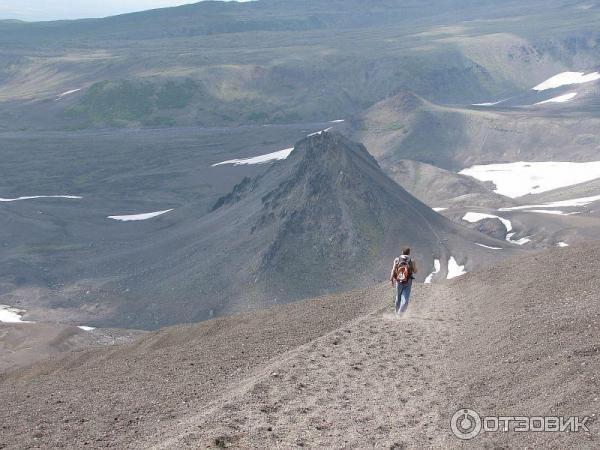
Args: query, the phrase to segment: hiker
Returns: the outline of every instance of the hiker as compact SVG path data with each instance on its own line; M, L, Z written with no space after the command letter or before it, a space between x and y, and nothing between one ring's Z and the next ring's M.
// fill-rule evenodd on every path
M414 276L417 272L417 268L416 263L410 256L411 251L409 247L402 250L402 255L394 260L390 278L392 285L396 284L395 311L399 315L405 312L408 306Z

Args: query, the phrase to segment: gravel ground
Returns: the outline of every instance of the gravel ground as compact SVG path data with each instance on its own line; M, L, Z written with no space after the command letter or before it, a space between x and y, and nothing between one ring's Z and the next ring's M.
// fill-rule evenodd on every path
M399 319L392 314L390 286L385 285L188 326L169 328L115 348L91 351L6 375L0 381L1 448L82 448L140 448L273 447L350 448L477 447L599 448L596 414L599 403L599 330L600 313L599 244L550 251L507 263L439 285L416 286L409 314ZM590 433L483 432L472 441L460 441L450 432L450 419L455 410L468 407L485 416L556 415L589 416ZM564 268L570 273L564 278L555 276Z
M81 351L96 347L104 347L131 341L145 333L145 331L113 329L96 329L89 331L85 331L75 326L50 323L0 323L0 373L32 366L36 363L52 358L61 358L65 353Z

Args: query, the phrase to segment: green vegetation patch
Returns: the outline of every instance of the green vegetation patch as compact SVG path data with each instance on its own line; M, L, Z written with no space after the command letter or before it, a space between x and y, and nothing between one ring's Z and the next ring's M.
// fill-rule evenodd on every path
M147 81L129 80L103 81L93 84L87 91L79 103L67 110L67 116L91 125L124 126L130 123L141 123L159 126L171 126L176 122L167 112L186 108L200 89L199 85L193 80L186 79L182 81L176 81L170 80L160 84Z

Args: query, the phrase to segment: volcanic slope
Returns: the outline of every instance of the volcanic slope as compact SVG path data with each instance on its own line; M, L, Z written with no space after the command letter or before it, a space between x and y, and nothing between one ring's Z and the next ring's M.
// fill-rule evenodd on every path
M112 345L133 340L144 332L135 330L112 330L108 329L98 330L83 329L70 325L63 325L51 323L0 323L0 373L7 371L29 366L49 358L58 358L67 353L96 347Z
M394 180L415 197L433 208L470 207L502 207L511 206L513 202L510 198L494 193L494 184L482 182L471 177L446 170L424 163L408 160L401 160L396 163L386 167L388 173Z
M597 198L600 194L600 178L594 180L579 184L556 189L538 194L527 195L519 198L519 202L526 204L536 204L554 202L565 202L585 198Z
M416 287L409 311L402 319L393 316L389 286L384 285L213 320L196 325L168 328L115 348L89 351L2 376L0 384L2 430L0 444L6 448L78 446L125 448L314 447L407 447L462 448L463 443L452 436L449 428L450 418L460 407L469 407L483 415L589 416L590 433L483 433L472 441L482 447L596 448L598 444L597 404L600 304L597 300L600 244L590 243L583 246L555 250L514 260L445 283ZM572 269L569 278L557 278L549 260L559 260Z
M561 105L544 108L515 108L464 106L444 106L432 103L408 91L404 91L374 105L359 117L349 123L346 133L354 139L364 143L388 174L400 160L410 159L455 171L477 164L523 161L597 161L598 141L596 134L599 125L598 110L578 109Z
M391 262L403 245L411 245L421 265L420 280L433 270L435 258L447 262L452 256L469 271L502 255L474 245L475 242L496 246L506 244L454 224L414 198L382 172L378 164L362 145L354 143L339 134L324 132L300 141L287 159L275 163L261 176L243 181L215 204L213 212L197 220L187 220L166 229L163 236L145 244L135 251L111 256L107 265L116 273L124 273L114 284L119 290L113 293L116 309L107 320L107 326L157 326L206 319L218 314L357 288L388 278ZM445 263L439 276L446 276ZM137 265L132 274L131 264Z

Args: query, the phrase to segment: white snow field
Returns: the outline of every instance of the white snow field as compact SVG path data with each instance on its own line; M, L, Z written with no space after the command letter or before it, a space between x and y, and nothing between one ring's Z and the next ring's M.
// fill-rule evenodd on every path
M18 201L36 199L49 198L53 198L76 199L80 199L84 198L80 196L66 195L41 195L37 196L24 196L16 198L1 198L0 196L0 202L13 202Z
M545 192L555 189L582 183L600 178L600 161L579 163L569 162L523 162L477 165L461 170L460 174L467 175L482 181L492 181L496 187L495 192L499 194L514 198L530 194Z
M564 103L569 101L573 99L577 96L577 93L568 93L559 96L535 103L534 105L541 105L551 103Z
M594 196L578 198L569 200L550 202L542 204L530 205L526 205L514 207L500 208L499 211L508 211L525 210L537 208L558 208L573 207L586 206L592 203L600 201L600 195Z
M289 148L275 152L244 159L234 159L225 161L211 165L215 167L223 165L232 165L236 166L241 165L245 165L262 164L277 160L284 160L290 155L294 148Z
M600 79L600 73L594 72L587 74L583 72L563 72L552 77L539 84L531 89L538 91L543 91L548 89L552 89L564 86L592 82Z
M440 272L441 268L441 263L439 259L435 259L434 262L434 271L425 279L424 284L431 284L433 278L436 274Z
M467 273L464 269L466 267L463 265L459 265L454 257L450 257L449 261L448 262L448 273L447 278L448 280L456 278L461 276Z
M22 321L22 315L26 312L23 310L6 305L0 305L0 322L7 323L34 323L29 321Z
M487 246L487 245L479 243L475 243L475 245L488 249L495 250L503 250L502 248L498 247Z
M174 209L170 209L166 210L148 213L130 215L110 216L106 218L125 222L130 221L139 221L146 220L157 217L170 212Z

